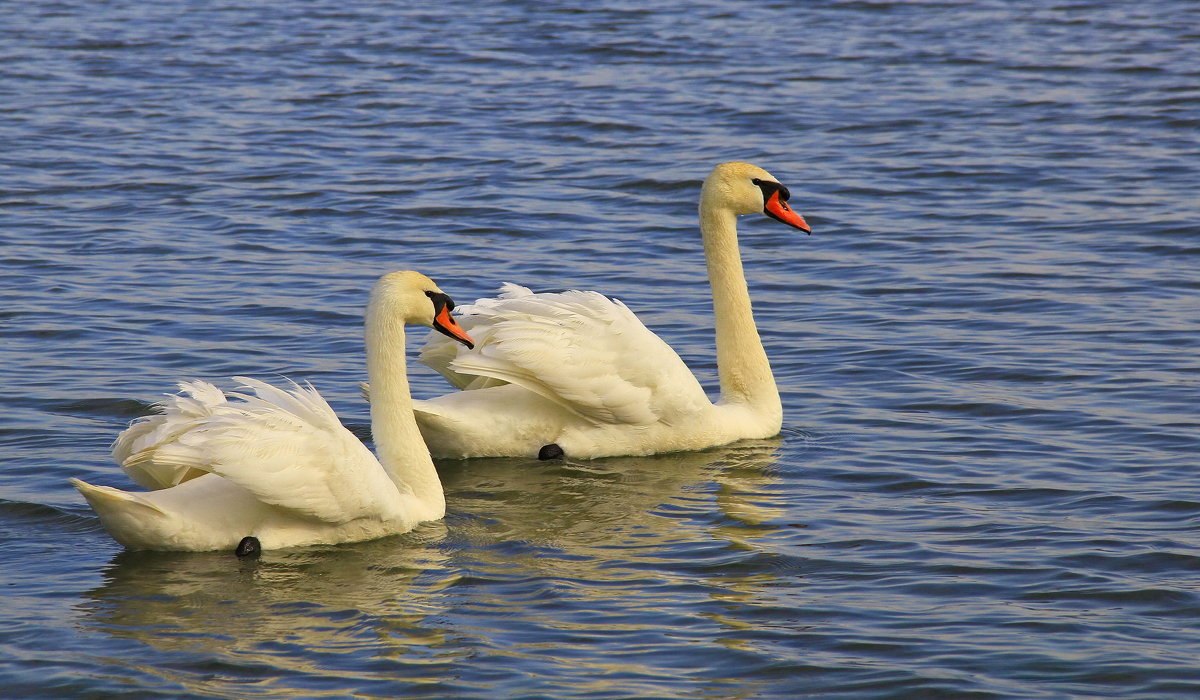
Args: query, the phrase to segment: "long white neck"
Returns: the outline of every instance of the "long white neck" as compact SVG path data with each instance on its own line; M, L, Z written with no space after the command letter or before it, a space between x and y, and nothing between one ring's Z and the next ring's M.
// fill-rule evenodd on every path
M444 517L445 503L443 488L431 458L416 423L406 370L404 315L388 305L387 300L373 297L366 313L365 338L368 376L371 389L371 430L378 459L390 478L403 490L410 488L421 505L430 509L420 520Z
M728 208L715 203L706 188L701 198L700 221L709 278L713 295L718 369L721 389L721 404L744 404L776 424L782 419L781 403L773 375L755 323L737 240L736 215Z

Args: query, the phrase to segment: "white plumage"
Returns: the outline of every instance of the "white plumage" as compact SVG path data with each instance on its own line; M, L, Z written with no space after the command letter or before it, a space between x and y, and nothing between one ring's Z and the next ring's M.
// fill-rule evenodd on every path
M475 352L457 353L452 343L443 343L436 337L427 338L420 360L445 375L456 387L474 389L482 386L512 383L528 389L582 420L598 424L615 423L643 425L697 410L708 401L703 389L673 349L643 325L624 304L595 292L575 291L535 294L526 288L506 282L498 299L481 299L475 305L460 307L461 321L477 343Z
M544 444L557 443L569 457L588 458L700 449L741 439L770 437L778 433L783 418L778 393L753 318L736 237L736 215L761 212L807 232L807 223L787 206L788 191L765 171L747 163L719 164L706 179L701 194L700 221L714 303L721 399L714 404L674 350L647 328L624 304L595 292L574 291L536 294L516 284L504 284L500 296L460 308L462 326L477 339L471 351L430 333L420 359L445 376L458 392L414 403L420 428L433 455L440 457L534 456Z
M372 407L372 428L379 459L342 425L333 410L314 388L293 383L285 390L251 378L234 378L253 393L225 393L205 381L180 384L181 393L162 402L159 413L138 419L114 441L113 455L133 481L153 491L133 493L73 480L114 538L131 549L188 550L233 549L243 537L256 536L264 549L361 540L409 530L420 522L444 516L445 504L440 482L413 418L404 361L404 323L445 324L450 317L436 306L440 292L431 280L416 272L386 274L375 287L367 315L366 334L369 374L378 391ZM465 342L470 339L449 321Z

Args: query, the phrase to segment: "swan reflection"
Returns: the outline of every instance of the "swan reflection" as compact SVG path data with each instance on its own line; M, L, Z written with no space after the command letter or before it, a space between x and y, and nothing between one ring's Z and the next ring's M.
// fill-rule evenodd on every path
M445 521L425 524L410 533L359 544L263 552L259 560L239 560L227 553L121 552L104 571L104 582L83 602L84 623L106 634L138 641L160 649L208 653L226 661L308 673L327 673L327 653L349 653L390 660L390 673L412 680L416 675L449 673L449 665L487 645L489 653L522 654L551 643L569 627L563 619L594 619L597 629L624 624L656 626L659 622L634 616L651 598L669 600L678 585L695 586L698 578L723 589L720 557L783 511L774 502L772 470L780 440L749 441L708 451L574 463L531 463L527 460L473 460L440 464L450 510ZM502 649L513 629L528 629L529 638ZM724 552L698 569L693 559L714 556Z

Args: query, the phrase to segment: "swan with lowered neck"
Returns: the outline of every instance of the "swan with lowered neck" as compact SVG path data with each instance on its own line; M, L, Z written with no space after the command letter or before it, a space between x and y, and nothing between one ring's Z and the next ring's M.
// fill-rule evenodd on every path
M415 422L405 369L405 323L427 325L468 346L472 341L449 314L454 303L426 276L410 271L386 274L375 285L366 311L365 330L368 375L376 389L371 408L371 425L378 458L341 424L331 407L314 389L295 385L286 391L253 379L235 378L256 395L231 394L232 402L216 387L199 381L180 385L188 396L177 395L164 402L161 413L136 420L114 443L113 454L137 483L155 490L133 493L72 479L114 539L131 549L202 551L233 548L246 538L256 538L256 546L267 549L365 540L409 530L419 523L444 517L445 501L441 483Z
M414 403L421 433L434 456L453 458L536 455L544 447L561 448L551 452L581 459L702 449L743 439L772 437L781 430L782 410L778 391L756 327L737 242L736 216L758 212L809 233L808 223L788 206L789 190L766 171L748 163L730 162L717 165L703 183L698 211L713 300L721 398L714 404L678 355L621 303L594 292L534 293L516 285L504 285L501 296L461 308L463 327L477 338L478 345L470 352L430 334L420 358L462 391Z

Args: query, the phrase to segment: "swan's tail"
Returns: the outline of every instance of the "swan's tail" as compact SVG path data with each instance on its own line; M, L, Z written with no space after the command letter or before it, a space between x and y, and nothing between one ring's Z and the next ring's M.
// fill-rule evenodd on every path
M110 487L93 485L73 477L70 481L85 498L94 511L98 514L106 530L119 542L127 546L133 546L141 540L141 534L149 530L157 530L163 519L168 517L166 512L138 495Z
M152 503L134 494L110 487L93 485L78 479L71 478L70 482L77 488L96 512L100 514L111 513L115 510L130 510L139 511L145 515L155 514L159 516L166 516L165 512Z

